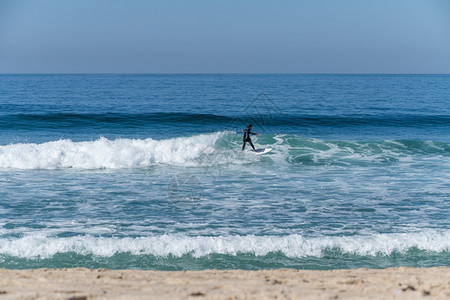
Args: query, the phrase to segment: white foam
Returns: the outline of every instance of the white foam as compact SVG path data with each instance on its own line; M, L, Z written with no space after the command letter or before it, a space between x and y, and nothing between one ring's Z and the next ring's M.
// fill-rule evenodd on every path
M41 235L32 235L19 238L6 238L0 239L0 255L24 258L49 258L58 253L74 252L83 255L92 255L104 257L110 257L118 253L129 253L133 255L152 255L164 257L170 255L178 257L188 254L198 257L202 257L212 254L219 254L236 255L240 253L244 253L262 256L272 253L280 252L287 256L296 258L310 256L321 257L326 249L336 249L344 253L366 256L389 255L395 252L404 253L413 248L421 250L436 252L450 252L450 231L439 232L435 231L427 231L425 232L386 234L380 234L360 236L338 237L323 236L323 237L306 238L300 235L276 236L256 236L252 235L240 236L219 236L215 237L199 236L166 235L134 238L128 238L83 236L60 238Z
M207 158L215 152L215 142L226 133L221 132L211 134L206 134L189 137L185 137L162 140L154 140L150 138L144 140L136 139L123 139L109 140L105 138L101 138L95 141L74 142L70 140L62 140L36 144L32 143L24 144L12 144L0 147L0 168L5 169L59 169L64 168L87 169L108 169L145 167L157 164L163 164L179 166L199 166L210 164L212 160ZM229 163L229 157L223 156L215 156L213 162L218 164L223 163Z

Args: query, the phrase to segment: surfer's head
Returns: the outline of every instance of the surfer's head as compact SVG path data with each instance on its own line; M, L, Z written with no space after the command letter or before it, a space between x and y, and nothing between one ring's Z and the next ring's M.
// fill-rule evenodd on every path
M250 124L246 127L248 128L252 128L252 125Z

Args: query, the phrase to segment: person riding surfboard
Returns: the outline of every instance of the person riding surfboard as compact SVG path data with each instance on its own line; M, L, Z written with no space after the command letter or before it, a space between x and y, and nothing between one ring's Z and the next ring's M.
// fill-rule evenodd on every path
M250 135L260 135L260 133L255 133L251 132L252 126L250 123L247 127L247 129L243 129L242 132L244 132L243 141L242 151L243 149L244 151L247 141L256 153L256 150L251 140Z

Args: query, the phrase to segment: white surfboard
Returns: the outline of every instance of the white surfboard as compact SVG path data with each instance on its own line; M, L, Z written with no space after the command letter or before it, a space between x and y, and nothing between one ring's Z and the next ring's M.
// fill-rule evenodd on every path
M250 150L250 152L254 154L259 155L265 154L271 151L272 150L274 149L271 148L258 148L260 149L256 149L256 151Z

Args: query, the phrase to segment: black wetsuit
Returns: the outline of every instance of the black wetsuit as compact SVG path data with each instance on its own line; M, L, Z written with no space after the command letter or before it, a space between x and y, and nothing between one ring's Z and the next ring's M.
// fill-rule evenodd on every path
M242 150L244 150L246 145L246 142L249 142L250 146L252 147L255 152L256 150L251 140L250 135L256 135L256 133L252 133L250 128L246 128L248 129L242 130L244 131L243 142Z

